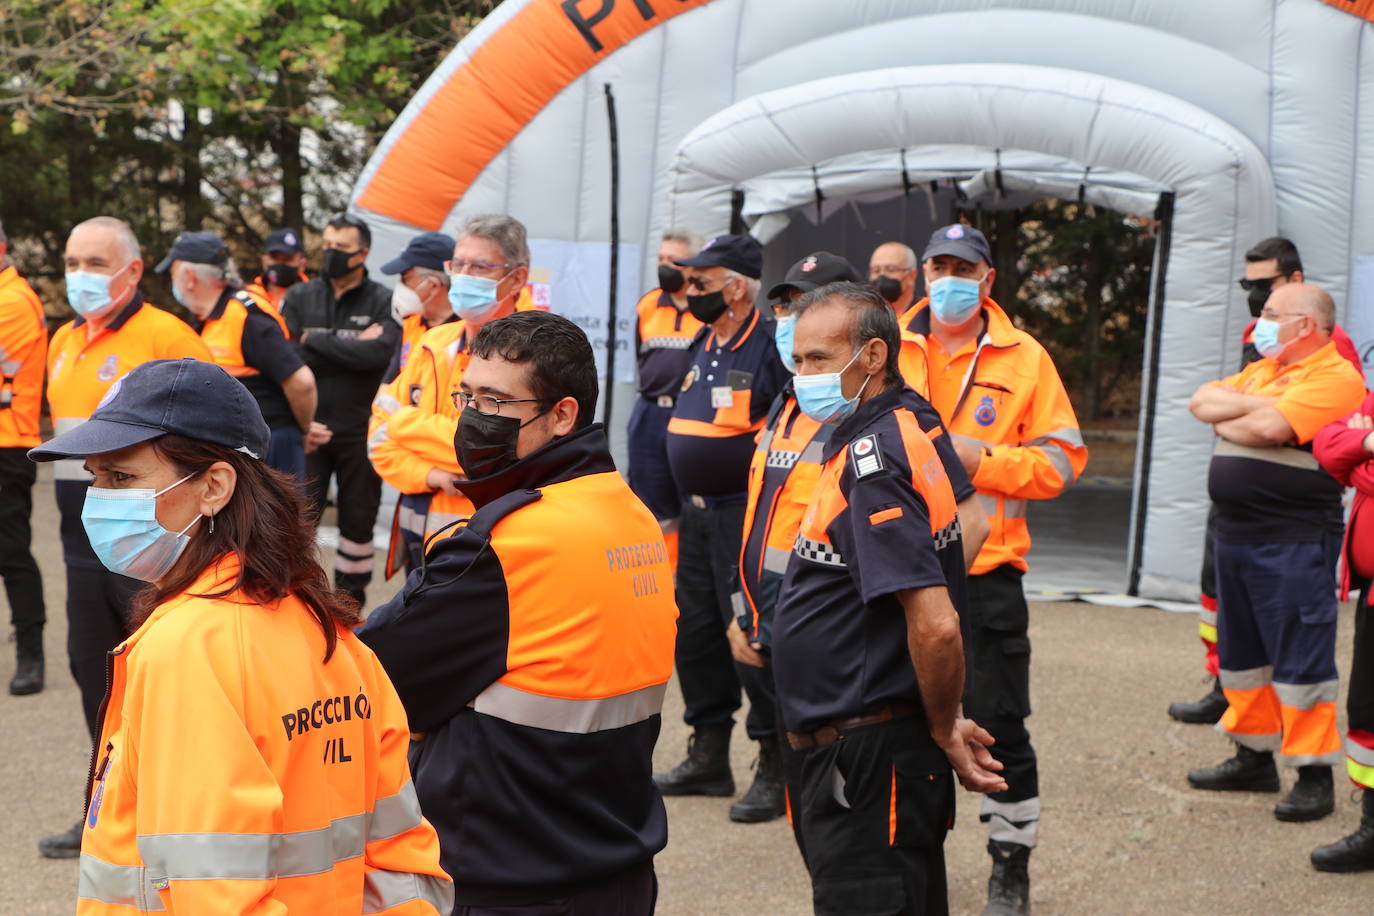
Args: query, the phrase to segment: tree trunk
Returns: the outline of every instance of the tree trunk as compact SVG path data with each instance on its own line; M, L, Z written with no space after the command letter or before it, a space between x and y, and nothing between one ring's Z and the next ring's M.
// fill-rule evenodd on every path
M188 104L183 106L183 138L179 148L181 167L180 201L183 215L183 229L187 231L200 230L209 209L202 193L203 169L200 159L201 152L204 144L205 130L199 119L198 109Z
M280 166L283 202L282 217L282 226L289 227L299 233L304 231L305 225L303 202L303 169L301 157L301 130L285 116L279 116L271 133L271 144Z
M1098 366L1100 350L1103 296L1106 262L1109 253L1105 249L1103 233L1095 231L1090 234L1086 257L1088 268L1084 293L1083 361L1084 365L1083 400L1083 413L1088 420L1098 420L1100 413L1100 383Z
M997 270L991 294L993 299L1013 316L1016 312L1021 280L1018 264L1021 254L1020 224L1022 215L1019 210L993 210L993 267Z

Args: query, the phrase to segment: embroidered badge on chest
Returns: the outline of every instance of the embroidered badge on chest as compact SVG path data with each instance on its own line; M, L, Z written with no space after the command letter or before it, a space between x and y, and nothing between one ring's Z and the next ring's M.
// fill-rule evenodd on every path
M991 425L995 422L997 415L996 409L991 396L985 396L981 398L978 406L975 411L974 416L975 421L980 425L986 427Z
M112 354L103 362L97 371L97 378L101 381L112 381L118 377L118 356Z
M861 478L882 470L884 466L875 436L870 435L859 439L851 443L849 447L856 476Z

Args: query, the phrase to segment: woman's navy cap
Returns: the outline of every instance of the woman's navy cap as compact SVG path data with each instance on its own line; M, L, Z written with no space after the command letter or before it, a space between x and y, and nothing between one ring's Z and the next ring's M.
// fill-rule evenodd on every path
M270 434L256 400L241 383L215 364L189 358L157 360L142 364L114 382L90 418L80 425L27 452L33 461L47 461L104 454L170 434L221 445L261 459L266 455Z

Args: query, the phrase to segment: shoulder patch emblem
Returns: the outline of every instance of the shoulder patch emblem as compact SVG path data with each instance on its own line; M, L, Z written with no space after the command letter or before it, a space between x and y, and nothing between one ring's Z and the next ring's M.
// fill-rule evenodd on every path
M856 440L850 444L849 448L855 471L857 477L861 478L882 470L884 466L875 436L869 435Z
M700 373L698 366L693 366L685 377L681 386L681 392L685 392L690 389L697 379Z
M980 400L979 404L975 411L974 416L975 421L981 426L985 427L990 426L996 421L997 413L991 396L983 396Z

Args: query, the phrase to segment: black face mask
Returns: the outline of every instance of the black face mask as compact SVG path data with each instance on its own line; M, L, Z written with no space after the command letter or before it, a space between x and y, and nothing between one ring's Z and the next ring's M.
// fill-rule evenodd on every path
M264 279L270 285L283 288L291 286L300 280L299 270L292 265L280 263L275 263L268 266L264 272Z
M727 309L727 304L722 291L687 296L688 308L689 312L698 320L705 324L710 324L717 320Z
M350 259L358 254L358 251L349 252L336 249L326 249L324 253L323 272L327 278L336 279L344 276L356 268L349 264Z
M1271 294L1271 290L1267 288L1260 288L1258 286L1249 290L1247 297L1248 306L1252 317L1258 318Z
M881 297L890 304L896 303L902 297L902 285L900 281L885 275L880 275L872 284Z
M677 293L685 286L685 277L682 271L671 265L661 264L658 268L658 277L660 288L672 295Z
M520 430L544 415L545 410L524 423L517 418L483 414L472 406L462 409L454 442L457 459L468 479L478 479L498 473L517 463L517 443Z

